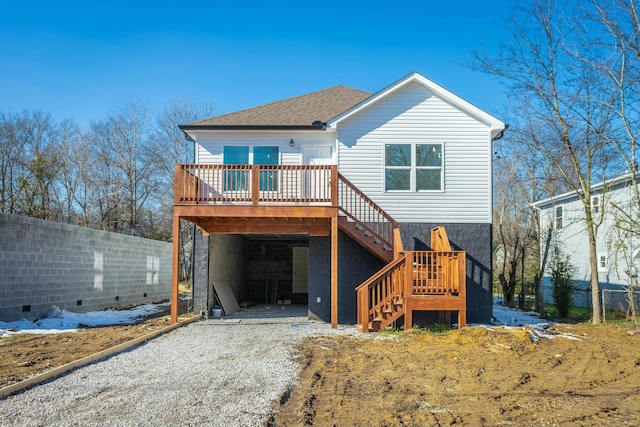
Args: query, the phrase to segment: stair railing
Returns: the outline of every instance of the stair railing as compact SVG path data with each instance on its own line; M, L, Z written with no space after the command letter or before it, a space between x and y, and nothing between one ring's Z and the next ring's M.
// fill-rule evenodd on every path
M394 230L398 229L398 223L379 206L362 192L340 173L338 173L338 206L340 211L350 219L359 224L364 230L390 249L394 248Z
M404 302L405 282L405 273L406 257L403 255L396 258L356 288L357 296L357 324L360 332L368 332L371 324L374 319L380 319L384 320L385 314L391 314L402 308ZM387 325L381 325L382 328Z

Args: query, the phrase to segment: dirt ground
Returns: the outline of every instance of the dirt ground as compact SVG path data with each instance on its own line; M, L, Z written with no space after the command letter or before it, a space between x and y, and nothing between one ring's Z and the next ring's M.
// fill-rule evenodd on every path
M550 328L549 335L556 333L552 339L542 338L535 344L524 329L470 327L442 334L409 333L401 335L379 335L365 338L341 337L308 339L300 349L303 369L293 390L283 396L270 421L270 425L283 426L442 426L453 425L478 426L639 426L640 420L640 333L609 326L557 325Z
M165 315L161 317L148 319L141 323L130 325L91 328L81 329L76 332L42 335L17 335L5 338L0 338L0 388L5 387L33 376L84 357L88 356L130 340L150 333L170 325L170 317Z
M269 425L286 426L316 425L321 426L424 426L429 425L508 426L640 426L640 332L610 326L574 325L559 324L549 328L548 337L532 341L528 332L522 328L470 327L441 334L411 332L399 334L370 334L358 337L341 336L309 338L299 348L302 367L297 383L277 404ZM170 319L164 315L135 325L84 329L78 332L52 335L26 335L0 339L0 388L168 325Z

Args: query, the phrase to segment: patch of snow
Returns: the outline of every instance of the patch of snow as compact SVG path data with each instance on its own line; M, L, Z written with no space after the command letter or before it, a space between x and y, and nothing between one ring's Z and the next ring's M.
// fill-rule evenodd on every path
M67 332L75 332L82 325L92 327L101 326L134 324L144 317L151 314L161 311L171 304L167 302L159 304L147 304L124 310L108 310L83 313L74 313L66 310L62 310L56 306L52 306L46 318L31 321L26 319L12 322L0 322L0 337L6 337L17 334L49 334Z
M521 326L545 323L548 321L539 318L536 312L524 312L516 309L510 308L495 302L493 309L494 322L496 325L509 326Z

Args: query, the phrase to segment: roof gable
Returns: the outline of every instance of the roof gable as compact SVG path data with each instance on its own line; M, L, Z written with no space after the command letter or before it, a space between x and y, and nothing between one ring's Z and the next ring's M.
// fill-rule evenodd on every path
M334 87L271 103L191 123L182 128L211 127L263 127L286 126L311 126L316 122L325 123L369 97L370 93L340 85Z
M496 118L423 76L417 72L413 72L387 87L367 98L343 113L328 121L327 125L333 127L342 121L358 113L374 103L379 102L384 99L390 94L399 90L412 82L416 82L429 90L439 97L453 105L457 108L466 112L491 128L493 138L498 137L505 129L505 124Z

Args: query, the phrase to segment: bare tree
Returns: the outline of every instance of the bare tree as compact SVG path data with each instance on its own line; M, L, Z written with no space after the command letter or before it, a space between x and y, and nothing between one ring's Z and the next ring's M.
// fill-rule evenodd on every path
M17 129L18 125L16 116L2 113L0 116L0 211L10 213L16 213L16 199L17 187L16 180L19 175L18 170L18 165L21 160Z
M194 143L185 136L178 126L213 116L213 104L199 105L185 101L172 100L157 117L154 128L151 134L154 149L150 154L150 160L154 162L158 175L159 185L166 189L173 188L174 164L188 164L194 162ZM172 226L173 193L169 191L160 192L157 202L159 206L158 212L161 216L158 220L160 230L159 234L164 234L167 240L171 238ZM184 249L185 245L190 246L193 238L191 224L183 220L180 229L180 238L181 244L179 245L180 273L181 280L188 279L189 273L187 253Z
M144 205L155 189L153 178L153 164L148 158L148 120L146 107L135 101L113 109L104 121L93 123L91 127L92 138L96 143L93 155L96 161L94 172L97 180L97 203L100 214L100 227L108 230L128 233L134 235L139 235L139 228L144 218Z
M537 138L533 141L536 153L559 172L564 185L576 192L582 204L584 216L583 223L588 237L591 269L590 278L593 308L592 319L594 323L601 323L599 281L598 283L596 241L599 224L592 211L591 184L606 177L608 163L612 155L607 144L606 136L611 122L611 110L601 99L611 97L604 87L598 73L583 60L594 56L591 46L584 42L583 16L578 2L571 1L533 0L531 5L516 9L513 18L506 24L513 40L502 45L499 56L491 57L478 52L474 54L477 67L487 73L500 77L506 84L513 102L519 105L518 114L530 129L544 129L544 139Z

